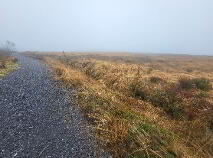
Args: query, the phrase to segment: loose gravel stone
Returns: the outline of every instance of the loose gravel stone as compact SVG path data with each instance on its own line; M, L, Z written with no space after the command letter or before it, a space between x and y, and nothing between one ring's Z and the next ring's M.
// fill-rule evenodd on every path
M20 61L20 68L3 79L0 80L0 158L36 158L40 157L51 158L67 158L78 157L83 158L96 157L95 137L90 136L89 130L85 126L85 121L79 109L75 106L69 93L66 89L58 85L56 81L52 80L49 74L49 70L37 60L16 54L16 58ZM69 121L64 121L68 118Z

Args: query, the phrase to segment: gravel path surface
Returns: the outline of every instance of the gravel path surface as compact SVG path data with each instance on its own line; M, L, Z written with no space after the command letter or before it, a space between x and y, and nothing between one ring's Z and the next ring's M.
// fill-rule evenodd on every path
M84 118L72 101L68 92L65 88L59 87L57 82L53 81L50 76L46 67L37 60L19 55L16 56L20 62L21 66L18 70L12 73L5 78L0 80L0 158L10 158L14 157L21 158L37 158L41 157L54 158L82 157L80 158L95 157L95 150L96 150L94 138L87 133L89 133L83 124Z

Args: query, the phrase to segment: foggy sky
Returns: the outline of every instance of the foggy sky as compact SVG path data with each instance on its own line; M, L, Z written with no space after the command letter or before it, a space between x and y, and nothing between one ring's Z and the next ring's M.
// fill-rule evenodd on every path
M114 51L137 52L170 53L201 54L213 55L213 0L0 0L0 43L9 40L15 42L18 50L49 51Z

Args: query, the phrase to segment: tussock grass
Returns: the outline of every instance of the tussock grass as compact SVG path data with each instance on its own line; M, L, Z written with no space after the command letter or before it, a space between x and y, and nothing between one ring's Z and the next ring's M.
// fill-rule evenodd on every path
M213 155L213 133L212 129L213 112L212 85L213 77L211 64L213 59L204 57L181 56L135 55L125 54L122 56L118 54L79 54L75 53L67 54L65 59L63 54L50 53L42 54L37 53L36 57L43 60L56 71L56 79L61 80L68 85L72 85L77 91L76 97L86 116L96 130L97 137L100 141L102 146L110 152L116 157L141 157L190 158L211 158Z

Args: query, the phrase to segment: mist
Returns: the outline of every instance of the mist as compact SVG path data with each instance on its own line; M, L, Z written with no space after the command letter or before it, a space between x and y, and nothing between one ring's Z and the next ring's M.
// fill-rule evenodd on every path
M17 0L0 0L0 44L9 39L15 43L18 51L65 51L90 52L94 51L127 52L173 53L203 55L213 55L213 0L133 0L71 0Z

